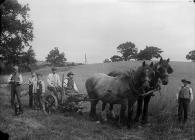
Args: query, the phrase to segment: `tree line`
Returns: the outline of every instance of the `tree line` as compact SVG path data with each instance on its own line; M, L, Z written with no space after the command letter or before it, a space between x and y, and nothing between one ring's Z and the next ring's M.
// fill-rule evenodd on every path
M117 50L121 55L122 56L116 55L114 55L109 58L111 59L107 58L104 61L104 63L110 62L125 61L127 61L132 59L137 60L150 60L154 58L158 58L161 57L161 53L163 52L160 48L152 46L146 46L142 51L141 49L138 53L138 48L136 47L134 43L130 42L126 42L121 44L116 48Z
M122 54L120 55L114 55L109 58L107 58L102 62L105 63L114 62L123 61L127 61L132 59L137 60L152 60L154 58L160 58L163 51L163 50L157 47L151 46L146 46L142 51L141 49L138 53L138 48L136 47L134 43L129 41L130 42L123 43L121 44L116 48L118 53ZM186 56L187 61L188 60L193 60L191 61L195 62L195 50L191 50Z

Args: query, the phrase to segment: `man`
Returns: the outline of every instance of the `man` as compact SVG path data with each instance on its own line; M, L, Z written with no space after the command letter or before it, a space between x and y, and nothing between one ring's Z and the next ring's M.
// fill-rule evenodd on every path
M188 118L188 116L189 106L193 99L193 95L192 88L188 85L192 83L189 80L183 79L180 81L183 83L183 87L182 85L179 91L180 92L176 94L178 105L179 103L178 112L178 120L181 121L182 121L183 118L183 121L185 124ZM184 119L183 117L182 113L183 115L184 113Z
M35 96L34 99L35 97L34 103L35 101L35 109L38 110L42 109L42 110L46 115L47 113L45 109L45 105L44 103L45 101L44 97L45 91L45 84L43 80L42 74L41 73L37 73L37 84Z
M65 89L66 94L75 94L76 93L77 94L79 92L75 82L74 82L73 78L74 74L71 72L70 71L67 75L68 78L65 79L63 83L63 86Z
M74 77L73 79L74 74L71 72L70 71L67 75L67 79L66 77L63 82L63 86L65 90L65 96L64 98L65 102L69 102L71 104L76 108L78 109L77 112L81 114L82 114L82 109L83 107L81 102L70 102L73 100L80 100L83 95L84 94L79 94L79 91L77 87L75 82L74 81Z
M28 82L29 86L29 106L31 109L34 105L34 95L36 91L37 81L36 73L35 72L31 72L31 78L29 78L29 84Z
M54 67L52 67L52 73L49 74L47 79L48 85L48 89L54 93L57 98L58 96L57 92L61 92L61 84L59 76L56 72L57 69Z
M22 81L23 83L22 75L20 74L18 68L19 70L18 66L15 66L13 67L14 69L13 73L9 76L8 81L9 84L11 84L11 106L14 107L15 101L15 96L17 97L17 101L19 105L20 114L21 113L23 113L22 105L20 97L20 92Z

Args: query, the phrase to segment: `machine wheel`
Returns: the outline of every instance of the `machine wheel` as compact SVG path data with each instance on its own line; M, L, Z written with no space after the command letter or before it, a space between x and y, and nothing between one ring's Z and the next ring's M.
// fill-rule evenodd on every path
M45 101L45 108L47 113L51 113L51 111L55 111L58 107L58 101L56 97L55 96L55 95L50 94L46 96Z

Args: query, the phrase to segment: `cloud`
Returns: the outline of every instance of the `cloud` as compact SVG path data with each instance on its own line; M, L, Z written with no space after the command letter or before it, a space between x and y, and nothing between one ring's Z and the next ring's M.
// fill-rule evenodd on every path
M64 51L69 61L75 61L79 62L84 60L84 55L86 52L90 63L103 61L103 59L108 58L117 53L116 48L119 44L127 41L131 41L135 43L139 49L143 49L147 45L152 45L160 48L164 51L163 56L169 57L173 60L185 60L186 53L194 48L195 44L194 40L195 36L195 8L193 3L188 2L184 2L184 0L168 2L145 2L141 1L137 2L128 0L82 0L78 1L74 0L68 0L64 1L60 0L52 1L54 0L40 0L42 1L34 0L32 1L26 0L29 4L31 9L30 16L33 21L35 38L33 44L38 59L44 59L48 52L54 47L59 47L61 51Z

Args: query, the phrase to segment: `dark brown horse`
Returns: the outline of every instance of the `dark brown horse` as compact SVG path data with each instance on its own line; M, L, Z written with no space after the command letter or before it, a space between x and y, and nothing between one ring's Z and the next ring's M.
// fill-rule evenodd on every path
M172 67L169 64L170 59L164 60L161 57L160 61L153 65L153 69L155 73L155 76L153 80L152 78L151 86L150 84L151 89L160 88L159 81L161 81L163 85L167 85L168 83L168 79L169 75L167 74L171 74L173 71ZM136 114L135 121L138 122L140 121L140 117L142 113L142 123L148 123L148 110L149 102L153 94L149 94L149 95L142 97L140 96L138 99L137 106L137 110ZM144 106L143 104L144 102Z
M100 73L96 74L88 79L87 78L86 83L85 83L89 98L93 99L95 100L91 100L91 104L90 117L95 118L96 116L96 105L100 99L102 101L104 106L107 103L111 104L112 107L114 103L115 104L120 104L121 106L120 115L121 121L123 121L126 108L126 103L127 105L128 100L132 102L132 106L135 101L136 101L140 94L145 93L142 91L144 91L150 88L150 83L154 76L154 74L153 70L151 66L147 65L143 62L142 66L141 66L135 71L131 70L129 71L121 72L121 75L119 75L115 77ZM103 111L104 109L106 107L103 107Z

